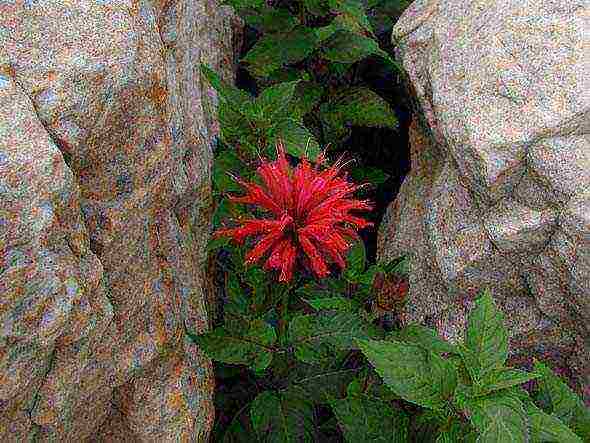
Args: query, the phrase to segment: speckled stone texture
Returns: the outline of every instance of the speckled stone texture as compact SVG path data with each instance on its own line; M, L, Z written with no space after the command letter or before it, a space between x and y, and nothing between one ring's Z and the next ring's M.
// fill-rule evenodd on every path
M203 61L221 72L226 81L233 81L241 26L231 10L210 1L17 0L0 2L0 442L50 441L135 442L205 442L214 421L212 363L185 338L184 327L199 331L207 326L202 276L209 225L212 146L218 130L214 113L216 97L198 76L198 64Z
M463 335L466 315L475 291L488 286L504 313L511 332L512 360L523 362L536 355L570 371L578 388L588 396L590 383L590 50L590 3L586 0L476 0L466 3L462 0L417 0L404 13L393 30L393 40L399 42L398 51L416 94L420 115L411 123L411 169L397 198L389 208L379 234L378 244L380 259L390 259L406 253L411 261L409 304L402 316L403 322L422 322L435 326L442 335L452 340Z

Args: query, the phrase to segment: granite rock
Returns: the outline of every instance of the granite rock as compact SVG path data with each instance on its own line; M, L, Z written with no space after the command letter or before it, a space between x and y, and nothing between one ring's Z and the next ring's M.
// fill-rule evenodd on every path
M185 338L185 327L200 333L207 325L203 272L210 217L210 174L212 150L219 130L215 115L216 93L201 80L197 66L202 62L221 72L225 81L233 82L242 24L232 11L209 0L146 1L142 0L20 1L0 2L0 442L42 441L206 441L214 419L212 365L205 355Z
M406 10L394 28L392 38L408 76L408 88L414 90L417 112L410 129L412 167L395 201L389 207L378 238L379 259L387 260L406 254L410 261L410 288L407 307L401 314L403 323L422 322L437 328L441 335L455 341L463 336L466 314L477 290L489 287L510 328L513 361L523 356L549 359L556 366L568 368L577 387L590 394L590 168L590 74L587 49L590 42L590 6L586 0L474 0L468 9L460 0L417 0Z

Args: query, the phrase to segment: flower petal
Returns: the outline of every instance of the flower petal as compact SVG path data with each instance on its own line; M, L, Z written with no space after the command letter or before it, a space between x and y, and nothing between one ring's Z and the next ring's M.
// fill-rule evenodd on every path
M312 271L320 278L325 276L329 274L327 267L323 259L319 253L317 249L312 243L307 235L299 230L298 235L298 241L306 255L308 256L311 264Z

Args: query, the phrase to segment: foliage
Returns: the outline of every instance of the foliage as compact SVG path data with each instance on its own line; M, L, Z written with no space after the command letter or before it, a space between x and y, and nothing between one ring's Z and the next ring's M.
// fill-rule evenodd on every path
M533 373L507 367L508 334L490 293L484 291L470 315L464 342L455 345L440 338L434 330L415 324L393 329L387 317L407 304L409 264L405 256L388 263L371 263L362 240L357 242L346 252L344 268L319 277L302 268L279 284L275 274L246 262L252 251L249 244L236 244L225 238L214 238L207 247L224 277L222 313L211 331L198 335L189 330L187 335L215 362L218 381L217 420L212 442L386 441L391 442L590 442L590 412L564 382L539 361ZM379 38L389 36L395 20L410 0L282 0L272 3L259 0L227 0L256 34L256 40L240 61L256 81L256 95L228 84L206 65L199 66L203 79L218 92L217 114L220 122L220 141L212 171L214 197L213 229L225 229L230 220L259 219L263 211L230 195L243 189L231 176L256 184L260 157L274 158L277 142L283 142L286 153L299 161L330 157L330 151L322 152L320 145L335 149L349 138L353 126L397 128L398 122L389 102L359 80L358 70L368 59L379 59L390 71L405 75ZM354 181L381 185L389 178L380 168L357 167L350 171ZM520 386L533 379L539 388L531 395Z
M479 442L581 442L588 437L589 413L576 395L543 364L536 362L535 373L504 367L508 356L507 334L502 314L496 307L489 291L484 291L470 314L464 343L450 348L441 347L442 341L434 337L434 332L424 328L416 329L410 334L402 332L388 336L385 340L356 340L363 353L391 391L406 401L418 405L434 415L437 426L434 433L438 441L462 441L472 435ZM537 378L542 391L551 397L551 407L543 412L541 403L536 402L520 385ZM466 431L450 437L450 430L458 427Z

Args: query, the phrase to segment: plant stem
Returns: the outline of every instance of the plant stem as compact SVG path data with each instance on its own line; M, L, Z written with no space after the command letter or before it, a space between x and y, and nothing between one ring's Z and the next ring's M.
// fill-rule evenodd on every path
M279 343L281 346L285 346L287 341L286 332L288 310L288 306L289 296L292 288L288 285L284 285L281 294L281 299L279 308L280 316L278 323L278 333Z

